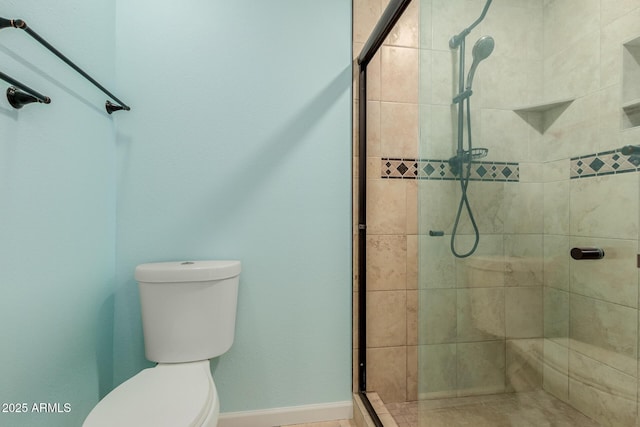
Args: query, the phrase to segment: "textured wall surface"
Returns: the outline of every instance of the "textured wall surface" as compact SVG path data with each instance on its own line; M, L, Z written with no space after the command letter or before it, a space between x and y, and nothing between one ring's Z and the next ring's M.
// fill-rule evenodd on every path
M146 366L133 270L138 263L179 259L238 259L243 262L236 341L232 350L212 363L223 412L350 401L351 269L350 209L351 63L350 58L351 2L341 0L326 2L217 2L193 1L159 7L155 2L117 3L67 0L50 5L10 0L5 6L2 17L20 18L132 107L132 112L107 115L104 111L105 96L21 31L5 28L0 34L1 70L53 99L51 105L29 105L18 111L1 101L0 234L2 299L0 303L2 380L0 402L70 404L71 412L53 413L0 414L0 425L60 427L78 425L102 396Z
M112 349L114 264L115 260L115 154L113 123L104 110L105 96L19 29L3 29L0 35L1 71L51 98L51 105L31 104L20 110L13 109L4 97L0 101L0 200L0 287L2 294L0 301L0 377L0 403L27 404L27 413L0 412L0 425L56 427L78 426L98 399L112 387ZM108 87L114 84L114 6L106 2L65 0L48 6L36 1L8 1L3 4L2 17L24 19L29 26ZM52 404L41 413L39 403ZM3 93L9 85L2 82Z
M145 367L139 318L138 293L132 276L136 263L180 259L238 259L242 261L236 340L231 350L212 364L223 412L350 400L350 303L351 263L350 214L351 122L350 1L336 0L319 4L310 1L236 2L192 1L158 7L151 1L118 3L117 28L117 72L119 84L131 99L135 111L118 117L118 287L116 291L115 372L118 383Z

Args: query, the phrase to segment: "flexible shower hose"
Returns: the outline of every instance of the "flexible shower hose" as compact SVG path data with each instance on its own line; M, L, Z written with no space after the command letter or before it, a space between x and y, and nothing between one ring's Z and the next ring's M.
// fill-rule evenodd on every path
M467 195L467 190L470 179L472 154L471 116L470 103L470 98L466 97L467 117L468 148L469 156L467 163L466 168L460 168L460 176L461 196L451 236L450 247L454 256L458 258L466 258L473 254L477 249L479 242L479 232ZM475 238L472 248L467 253L457 253L455 242L460 219L462 213L463 207L465 207L474 230ZM462 146L464 135L458 134L459 146ZM459 153L460 159L460 163L464 163L464 155ZM458 120L464 120L463 116L459 115Z

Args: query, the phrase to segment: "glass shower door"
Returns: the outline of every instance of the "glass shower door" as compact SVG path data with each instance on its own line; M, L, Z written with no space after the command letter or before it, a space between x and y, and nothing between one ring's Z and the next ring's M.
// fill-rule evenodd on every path
M640 132L621 102L622 80L604 75L606 66L624 73L623 60L637 50L618 34L595 44L599 49L588 49L589 34L560 6L564 1L497 2L489 7L486 17L467 37L469 45L489 34L495 39L495 49L477 68L469 110L463 110L465 145L470 132L474 147L487 148L486 158L466 158L470 176L465 192L478 229L477 249L468 257L457 257L451 247L459 254L471 251L477 238L465 207L456 225L456 216L464 194L460 171L452 160L458 158L458 106L452 99L460 94L458 50L450 48L448 40L480 15L487 2L483 0L421 0L420 115L420 140L418 165L418 296L418 383L419 425L446 425L537 426L546 424L636 426L638 406L638 311L639 181L640 149L621 148L640 142ZM547 41L571 24L586 36L563 47L528 36L543 33ZM602 249L603 259L572 259L571 248ZM474 59L472 49L467 49L465 75Z

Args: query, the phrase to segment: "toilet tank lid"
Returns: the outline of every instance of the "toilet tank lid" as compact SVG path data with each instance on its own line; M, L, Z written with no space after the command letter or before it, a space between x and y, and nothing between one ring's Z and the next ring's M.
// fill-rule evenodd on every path
M183 261L152 263L142 264L136 267L135 272L135 278L137 282L156 283L181 282L193 282L219 280L234 277L240 274L241 269L241 265L240 261L234 260L211 260L207 261Z

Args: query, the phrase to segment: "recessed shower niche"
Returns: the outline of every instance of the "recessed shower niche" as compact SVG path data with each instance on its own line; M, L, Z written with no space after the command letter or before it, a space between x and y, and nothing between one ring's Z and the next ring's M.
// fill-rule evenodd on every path
M640 36L624 44L623 45L623 60L622 97L622 107L623 111L622 118L622 128L625 129L640 126Z

